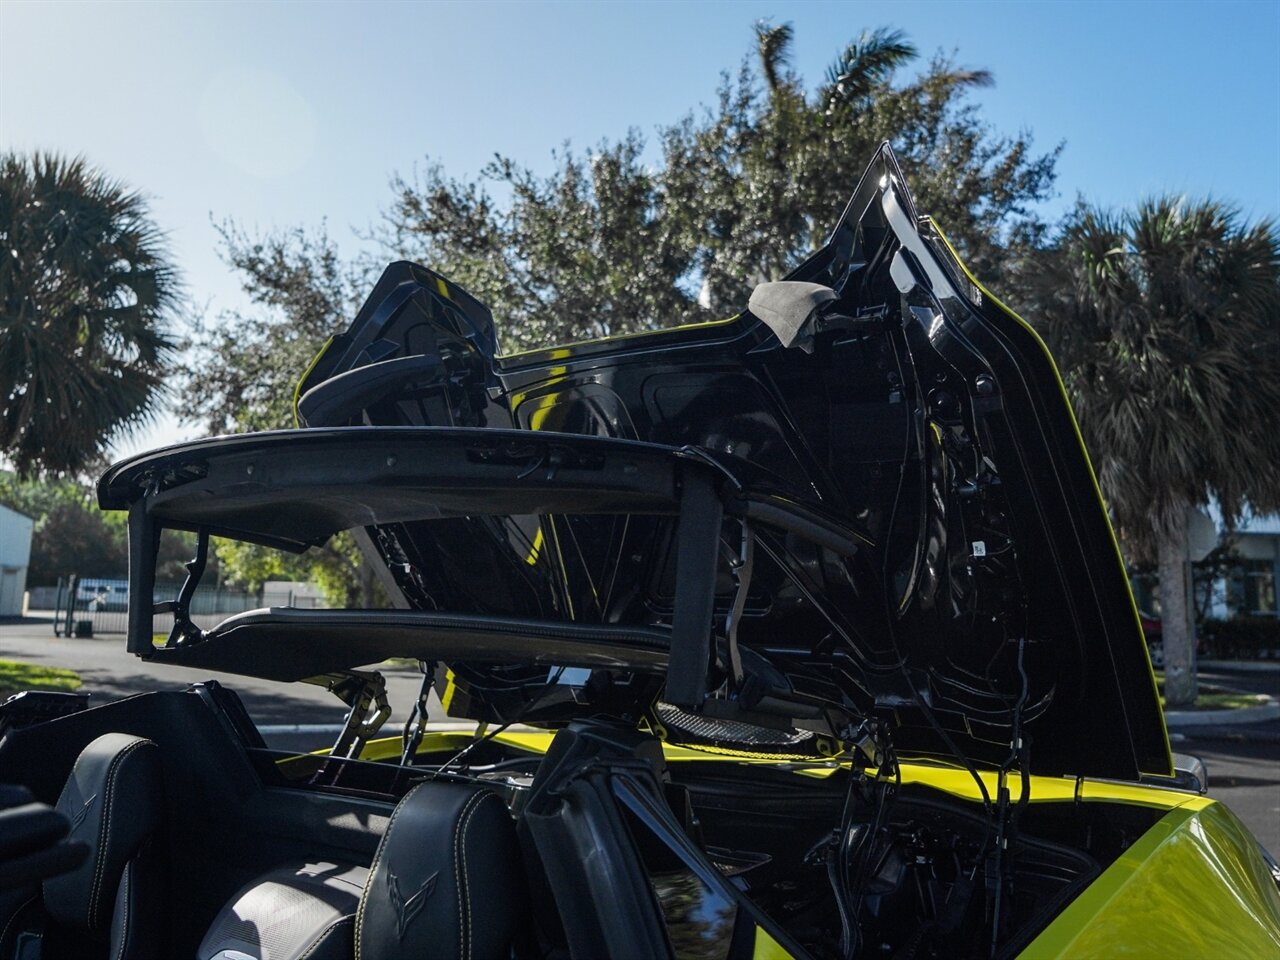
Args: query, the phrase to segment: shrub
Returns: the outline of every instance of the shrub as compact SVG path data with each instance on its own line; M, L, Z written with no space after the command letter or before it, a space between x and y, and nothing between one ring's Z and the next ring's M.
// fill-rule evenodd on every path
M1280 656L1280 618L1257 616L1245 616L1228 619L1206 619L1200 627L1204 650L1203 656L1233 659L1260 659Z

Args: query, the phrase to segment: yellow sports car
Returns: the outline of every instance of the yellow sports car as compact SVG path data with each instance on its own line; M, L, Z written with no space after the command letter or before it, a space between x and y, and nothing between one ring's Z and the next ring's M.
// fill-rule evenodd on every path
M824 246L783 281L760 284L740 314L726 321L500 357L490 311L446 278L407 262L389 266L349 330L332 338L298 384L296 429L195 441L130 458L101 478L100 505L129 513L129 649L143 661L329 687L350 709L332 749L302 754L269 749L231 688L212 681L84 709L72 696L23 695L0 707L0 777L40 802L0 814L0 958L131 957L267 960L338 958L736 958L1280 957L1278 868L1230 811L1204 796L1203 770L1174 764L1143 636L1111 529L1055 366L1038 337L964 270L936 225L919 215L888 147L878 153ZM374 566L385 603L373 609L262 609L201 627L191 615L213 537L295 552L320 547L342 532ZM379 664L392 657L420 664L423 685L403 730L379 737L390 712ZM177 596L155 597L156 549L164 530L184 531L196 548Z

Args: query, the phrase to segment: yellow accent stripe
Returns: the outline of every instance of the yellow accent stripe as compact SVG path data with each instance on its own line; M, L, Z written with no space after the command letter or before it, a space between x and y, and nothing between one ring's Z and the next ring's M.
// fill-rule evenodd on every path
M1199 812L1217 804L1211 798L1157 786L1092 780L1077 781L1071 778L1032 776L1030 803L1070 803L1074 801L1139 805L1157 809ZM823 779L848 766L847 762L782 763L775 758L753 757L720 752L708 748L699 750L672 744L663 744L664 757L671 762L720 762L784 768L797 775ZM977 803L981 798L970 773L963 768L905 761L901 766L902 783L930 786L965 801ZM506 730L493 737L496 743L535 753L545 753L550 746L555 731L533 730ZM475 738L470 731L429 731L419 748L420 753L459 748ZM362 754L363 759L396 759L402 748L401 738L396 736L370 740ZM994 794L998 775L995 771L979 770L990 794ZM448 686L441 700L447 711L454 689L452 673L447 672ZM1013 802L1020 797L1020 781L1014 777L1007 784Z
M446 669L446 685L444 693L441 697L441 701L442 707L447 715L456 689L454 675L451 669Z
M293 396L293 404L294 426L299 427L301 426L298 408L301 397L302 385L318 364L334 341L334 337L329 337L305 369L295 385Z
M530 550L525 558L525 562L529 565L536 565L543 543L543 533L541 527L537 531Z

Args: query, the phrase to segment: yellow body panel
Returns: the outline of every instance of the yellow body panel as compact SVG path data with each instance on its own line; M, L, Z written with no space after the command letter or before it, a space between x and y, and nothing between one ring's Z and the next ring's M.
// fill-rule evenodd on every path
M1246 828L1225 806L1204 796L1155 786L1095 780L1031 777L1029 803L1115 803L1139 805L1166 811L1163 817L1060 914L1020 956L1027 958L1150 957L1159 960L1190 958L1280 958L1280 896ZM842 767L839 762L784 762L666 744L663 749L668 762L711 762L783 767L800 776L827 777ZM901 782L934 788L965 802L978 803L982 797L969 771L935 764L902 763ZM499 732L492 740L508 747L540 755L547 750L554 735L551 731L528 730ZM424 752L460 750L475 738L469 730L429 732L419 749ZM780 960L791 955L762 928L757 928L753 960ZM369 742L361 755L365 760L398 759L402 741L394 737ZM978 771L992 796L996 788L995 772ZM1016 777L1008 783L1012 801L1019 799L1021 786Z
M1027 958L1117 958L1266 960L1280 957L1280 893L1257 853L1256 844L1247 830L1227 808L1214 801L1173 809L1136 842L1053 921L1020 956Z
M754 946L752 954L752 960L791 960L793 955L780 945L764 928L756 926Z

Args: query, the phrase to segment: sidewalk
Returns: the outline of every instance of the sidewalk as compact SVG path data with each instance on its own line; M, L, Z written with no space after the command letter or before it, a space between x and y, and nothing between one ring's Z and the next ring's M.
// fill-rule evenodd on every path
M1248 744L1280 744L1280 719L1273 719L1241 724L1206 726L1187 725L1169 729L1171 741L1178 743L1189 741ZM1277 760L1280 760L1280 751L1277 751Z
M1166 710L1164 715L1168 729L1184 732L1188 729L1195 728L1232 729L1245 728L1269 721L1280 719L1280 702L1271 697L1267 702L1255 706L1213 710Z
M1199 671L1216 672L1267 673L1280 674L1280 661L1270 660L1203 660L1198 663Z

